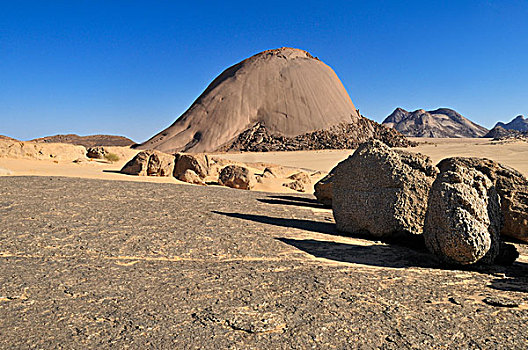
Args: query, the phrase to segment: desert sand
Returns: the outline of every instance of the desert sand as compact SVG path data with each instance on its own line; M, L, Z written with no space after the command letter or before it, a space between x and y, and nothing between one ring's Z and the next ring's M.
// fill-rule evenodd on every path
M139 151L124 147L106 147L109 151L118 155L120 160L114 163L96 161L72 162L83 155L83 148L79 146L56 144L36 144L18 142L18 148L6 151L7 147L0 142L0 149L3 153L0 157L0 168L4 169L0 174L50 176L60 176L114 180L169 183L183 183L173 178L147 177L130 176L118 173L122 166ZM412 138L412 140L419 142L418 146L406 150L422 153L430 156L435 163L446 157L459 156L472 156L489 158L514 168L528 177L528 143L520 141L505 143L499 143L493 142L489 139L472 139ZM268 165L278 165L289 168L291 173L303 169L313 174L318 171L328 172L339 162L352 154L354 150L326 150L320 151L271 152L255 153L218 153L213 155L234 161L249 164L254 171L258 172ZM255 190L276 192L293 193L293 191L276 183L269 182L255 186ZM322 174L313 178L320 178ZM311 188L306 192L311 193Z

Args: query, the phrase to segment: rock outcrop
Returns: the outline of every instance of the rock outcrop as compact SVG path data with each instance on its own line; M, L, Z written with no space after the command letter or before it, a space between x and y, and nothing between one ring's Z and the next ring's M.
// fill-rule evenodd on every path
M187 169L177 177L181 181L193 184L204 185L205 185L205 183L203 179L194 171L189 169Z
M522 174L515 170L488 159L482 158L475 158L456 157L443 160L437 165L441 172L451 171L458 168L472 168L477 170L485 175L491 180L496 191L500 197L501 209L504 219L504 225L501 231L501 235L507 236L528 242L528 181Z
M495 190L493 183L487 176L474 168L459 166L455 166L446 171L441 172L433 184L429 197L427 210L423 232L427 248L442 261L451 264L467 265L479 262L492 264L499 253L500 243L499 233L502 226L502 219L499 196Z
M336 167L333 179L333 193L332 204L334 216L338 230L351 233L363 233L378 237L389 237L415 235L422 234L429 191L438 171L427 156L392 149L378 141L374 140L363 144L347 159L343 161Z
M149 176L170 176L173 174L174 164L174 156L157 151L148 150L140 152L132 159L124 165L120 172L128 175Z
M405 147L418 145L417 143L410 141L394 129L388 128L366 118L361 116L355 123L345 123L336 125L324 130L318 130L293 137L289 137L273 134L263 125L258 123L243 132L235 138L219 148L220 151L240 151L257 152L280 151L312 150L333 149L352 149L357 148L360 144L372 139L377 139L392 147Z
M255 178L254 174L248 169L244 167L236 165L228 165L221 170L219 177L219 183L222 185L233 188L240 189L249 190L254 186Z
M419 137L439 137L443 138L450 137L454 138L467 137L482 137L489 131L485 128L472 122L455 111L447 108L441 108L431 111L427 111L420 109L413 112L409 112L401 108L397 108L394 112L385 119L382 124L395 129L406 136Z
M271 134L287 137L292 137L317 130L322 130L341 123L354 123L359 117L356 109L341 82L331 68L305 51L292 48L280 48L259 53L227 69L214 80L183 115L170 126L139 146L144 149L152 148L167 152L189 152L194 153L215 151L222 146L256 123L264 125Z

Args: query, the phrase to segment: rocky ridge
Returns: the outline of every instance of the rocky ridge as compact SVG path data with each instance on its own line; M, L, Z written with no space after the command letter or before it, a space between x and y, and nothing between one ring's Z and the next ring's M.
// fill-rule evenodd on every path
M381 123L388 127L394 128L406 136L415 137L439 137L441 138L482 137L489 131L485 128L472 122L452 109L444 108L428 111L421 109L411 112L405 110L401 108L398 108Z
M63 143L76 145L80 145L85 147L108 146L131 146L135 144L135 142L128 138L122 136L110 135L97 135L81 136L74 134L58 134L60 135L49 136L30 140L30 142L45 143Z

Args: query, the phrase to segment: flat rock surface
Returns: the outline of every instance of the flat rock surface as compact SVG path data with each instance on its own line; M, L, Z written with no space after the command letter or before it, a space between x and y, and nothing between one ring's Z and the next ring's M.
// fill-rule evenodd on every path
M210 187L49 177L9 177L0 179L0 334L0 348L238 348L248 349L363 348L401 349L406 348L525 349L528 345L528 248L518 245L522 257L512 266L477 271L444 269L437 265L422 246L408 247L337 235L331 212L323 208L309 195L283 195Z

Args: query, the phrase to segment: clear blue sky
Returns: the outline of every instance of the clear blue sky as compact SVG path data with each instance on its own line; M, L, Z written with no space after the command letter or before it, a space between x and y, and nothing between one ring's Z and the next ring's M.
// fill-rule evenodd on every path
M173 122L222 70L261 50L286 46L305 49L332 67L341 79L356 106L368 117L381 122L398 105L408 110L450 107L485 127L491 127L499 120L509 120L519 114L528 114L528 1L334 1L327 5L324 1L99 1L95 0L41 1L1 1L0 20L0 133L23 140L60 133L77 133L83 135L101 133L125 135L137 141L143 141Z

